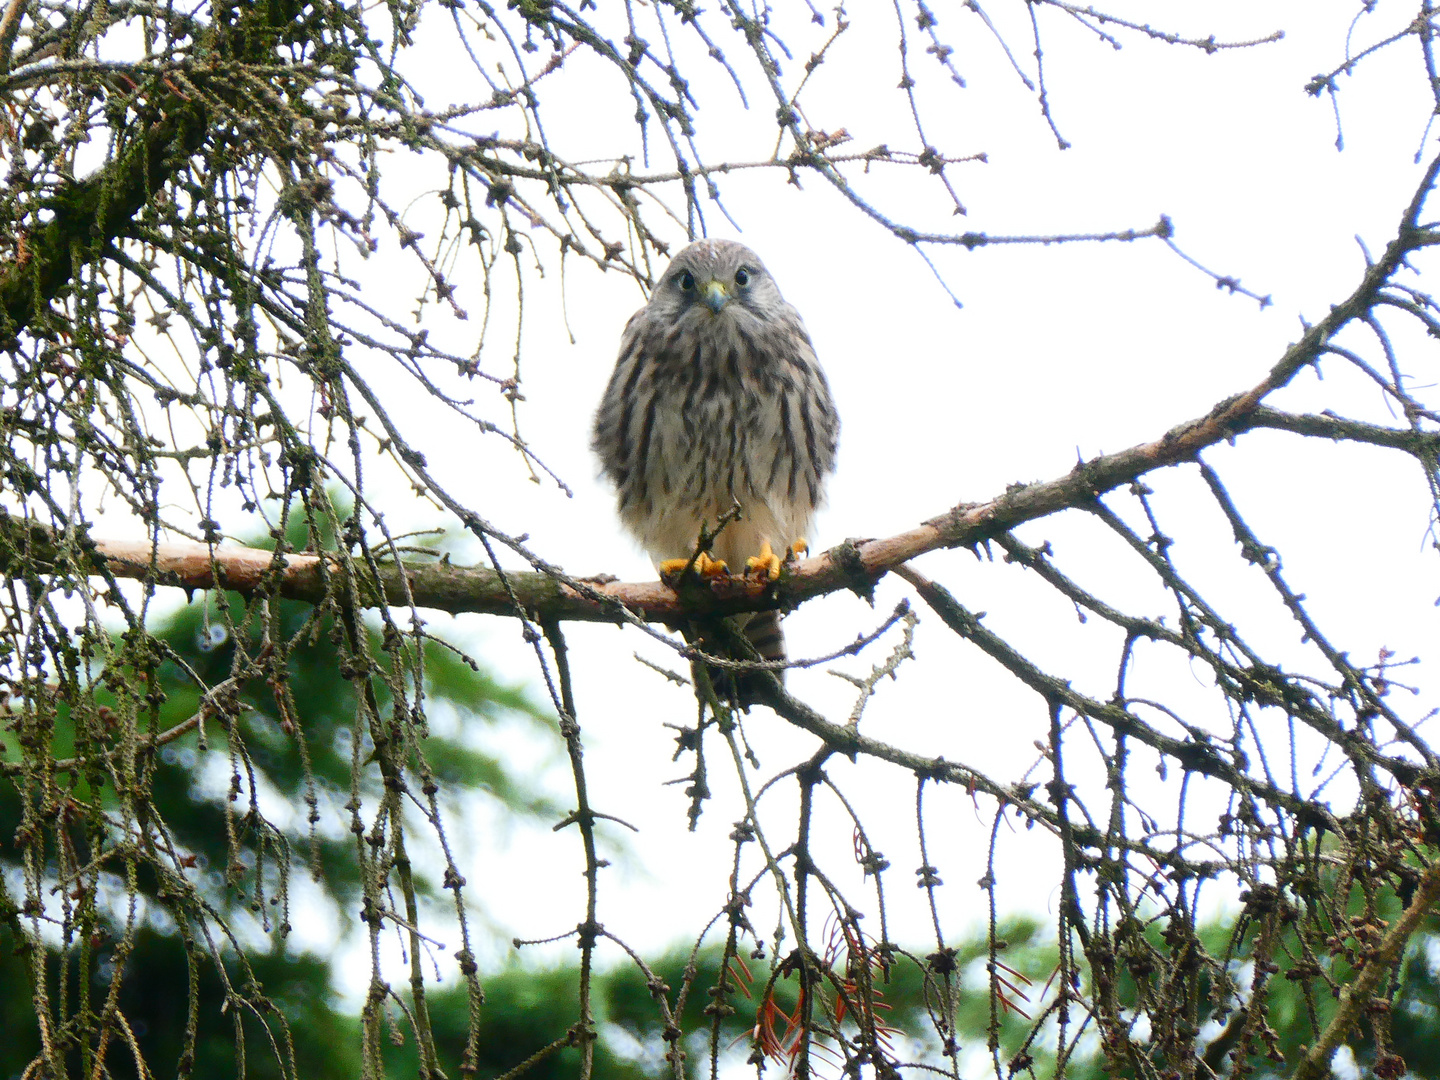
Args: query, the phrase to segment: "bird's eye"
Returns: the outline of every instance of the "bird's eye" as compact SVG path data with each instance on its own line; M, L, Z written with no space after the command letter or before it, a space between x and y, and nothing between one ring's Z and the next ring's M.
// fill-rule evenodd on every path
M743 288L749 283L750 277L750 273L747 269L742 267L736 271L734 278L736 285Z
M692 273L687 270L682 273L677 280L682 291L689 292L693 290L695 286L695 279Z

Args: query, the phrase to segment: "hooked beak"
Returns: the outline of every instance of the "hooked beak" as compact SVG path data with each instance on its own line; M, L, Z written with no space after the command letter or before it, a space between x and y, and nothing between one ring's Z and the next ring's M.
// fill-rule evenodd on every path
M699 293L700 300L715 314L719 313L731 298L725 283L713 278L700 286Z

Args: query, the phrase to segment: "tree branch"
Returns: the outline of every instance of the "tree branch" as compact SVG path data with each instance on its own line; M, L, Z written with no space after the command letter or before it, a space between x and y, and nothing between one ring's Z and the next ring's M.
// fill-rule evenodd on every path
M1423 431L1386 427L1324 413L1318 414L1296 414L1260 406L1253 412L1248 429L1267 428L1308 436L1365 443L1402 450L1426 461L1432 461L1440 452L1440 431Z
M1358 438L1411 451L1430 449L1423 436L1319 417L1295 417L1263 407L1262 400L1320 357L1332 336L1372 307L1382 287L1409 253L1436 240L1416 228L1415 221L1440 169L1439 156L1430 165L1398 232L1380 259L1370 265L1357 289L1289 347L1265 378L1249 390L1219 402L1207 415L1179 424L1155 440L1077 464L1068 474L1045 482L1011 486L1004 494L980 504L961 504L907 532L883 539L852 540L786 569L771 587L743 577L706 585L683 584L679 592L662 582L623 583L573 578L533 557L536 572L506 575L510 588L530 615L548 621L626 621L625 610L642 620L674 624L699 614L721 614L794 605L847 587L866 593L876 580L910 559L936 549L978 545L1032 520L1084 504L1153 470L1191 460L1203 449L1257 427L1277 427L1311 436ZM113 575L191 589L222 587L244 593L267 590L288 598L317 602L324 597L326 572L319 555L276 555L256 549L99 540L85 544ZM371 583L371 603L408 604L445 611L516 615L511 593L494 569L441 564L382 566L379 580ZM50 545L50 561L61 557L53 537L36 535L37 526L5 515L0 518L0 552L12 566L19 543ZM46 551L30 546L27 553L47 561Z
M721 614L793 605L846 588L866 593L876 580L907 561L931 550L978 545L1029 521L1080 506L1151 471L1193 459L1203 449L1257 427L1281 428L1305 435L1361 439L1414 452L1431 449L1425 436L1323 417L1297 417L1263 407L1261 401L1322 355L1327 342L1352 320L1369 311L1384 284L1410 252L1435 241L1415 228L1415 220L1440 168L1439 157L1430 166L1397 235L1354 292L1289 347L1264 379L1247 391L1221 401L1204 416L1180 424L1153 441L1079 463L1069 473L1048 481L1014 486L985 503L959 505L909 531L884 539L852 540L792 566L770 587L745 577L704 585L683 583L679 592L662 582L622 583L572 578L532 557L536 572L505 575L525 611L542 620L625 621L626 610L643 620L674 624L699 614ZM287 598L318 602L324 597L327 574L320 555L277 555L257 549L99 540L86 543L112 574L194 590L221 587L246 594L267 589ZM371 603L407 604L455 613L517 614L511 594L494 569L440 563L382 566L380 580L370 583ZM61 557L52 537L0 510L0 552L10 564L23 539L28 554L49 562Z

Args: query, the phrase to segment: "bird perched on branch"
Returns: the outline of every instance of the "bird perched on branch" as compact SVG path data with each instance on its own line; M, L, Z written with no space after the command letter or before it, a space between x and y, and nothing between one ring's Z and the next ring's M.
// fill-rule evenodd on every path
M691 564L702 577L744 572L775 581L789 553L804 551L811 523L834 465L839 423L827 384L802 321L757 256L745 246L728 240L702 240L679 251L660 279L648 303L631 317L623 333L619 357L595 418L592 443L617 491L619 518L657 562L662 576L678 574ZM741 630L763 659L785 659L777 611L744 616ZM743 705L754 699L744 677L724 681L722 691ZM713 535L708 552L695 555L702 536Z

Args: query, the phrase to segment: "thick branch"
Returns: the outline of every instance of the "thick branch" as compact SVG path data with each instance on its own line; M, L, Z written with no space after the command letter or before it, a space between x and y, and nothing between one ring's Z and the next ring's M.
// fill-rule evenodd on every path
M1317 357L1324 342L1363 307L1384 280L1377 267L1372 267L1361 289L1291 347L1265 380L1249 391L1220 403L1208 415L1176 426L1156 440L1081 463L1065 475L1049 481L1015 486L986 503L960 505L910 531L886 538L848 542L789 567L773 587L740 578L679 592L662 582L624 583L570 578L554 570L508 574L508 582L528 614L546 620L623 621L622 607L646 620L674 624L696 614L722 613L790 605L846 588L865 590L883 575L912 558L939 548L972 546L997 537L1023 523L1084 504L1155 469L1191 460L1204 448L1256 427L1274 427L1322 437L1358 437L1355 425L1322 417L1291 417L1260 406L1261 399ZM324 596L326 578L317 555L276 556L256 549L183 543L159 544L99 540L92 549L114 575L194 590L221 587L247 594L264 588L289 598L317 602ZM433 563L384 567L372 590L376 602L405 603L456 613L515 614L514 603L494 569ZM1379 439L1377 427L1366 440L1413 451L1420 448L1415 433L1395 431L1393 439ZM5 545L12 548L26 530L19 521L6 517L0 527Z
M209 135L210 115L199 101L166 91L136 107L142 111L141 132L122 142L114 158L83 180L61 187L44 204L49 218L43 226L25 237L24 255L0 273L0 338L16 337L30 326L38 312L67 289L77 265L103 251L130 228L133 218L176 176ZM243 7L235 28L214 27L207 45L219 55L242 62L273 60L274 32L293 20L300 9L292 2Z
M203 143L206 133L205 112L197 106L184 106L175 98L176 112L148 126L143 136L134 140L114 161L83 181L62 189L48 201L53 217L37 232L26 237L26 254L0 275L0 328L6 336L15 336L30 326L38 311L60 294L70 282L76 262L74 252L92 255L121 234L144 205Z
M1290 348L1265 380L1249 391L1220 403L1208 415L1176 426L1156 440L1083 462L1065 475L1049 481L1015 486L986 503L960 505L910 531L887 538L848 542L789 567L772 588L741 578L677 591L663 582L625 583L570 578L554 570L505 575L527 614L544 620L624 621L623 608L644 620L674 624L695 615L787 606L846 588L867 590L877 579L913 557L941 548L972 546L1002 535L1015 526L1084 504L1155 469L1191 460L1204 448L1256 427L1274 427L1320 437L1357 438L1414 452L1430 449L1416 433L1373 428L1325 417L1294 417L1260 406L1261 399L1317 357L1324 342L1357 313L1385 280L1378 270L1383 262L1371 268L1360 290ZM317 555L296 554L277 557L268 551L239 547L95 540L93 551L114 575L194 590L221 587L247 594L260 590L315 603L324 598L326 576ZM370 584L374 602L405 603L456 613L516 614L510 595L494 569L433 563L383 566L380 581ZM34 544L36 529L7 516L0 520L0 542L13 550L24 535ZM45 563L59 556L52 543L48 554L32 547L29 553Z

